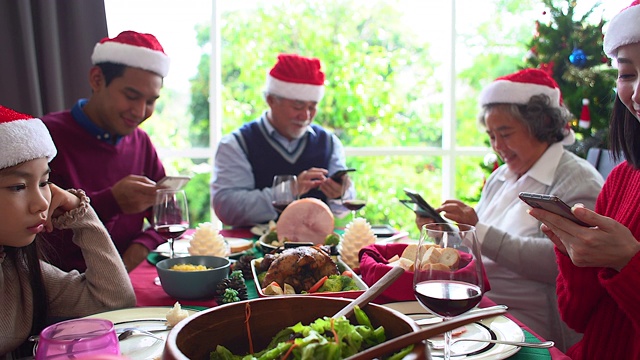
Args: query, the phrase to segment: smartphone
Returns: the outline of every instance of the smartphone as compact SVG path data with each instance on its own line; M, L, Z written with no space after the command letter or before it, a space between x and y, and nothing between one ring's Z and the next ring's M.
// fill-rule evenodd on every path
M404 191L406 195L410 198L411 202L417 205L418 207L417 209L413 209L416 214L424 217L428 217L432 219L438 223L448 223L435 209L426 202L421 195L413 190L405 188Z
M187 176L167 176L162 179L156 183L156 186L166 188L177 190L181 189L189 182L191 178Z
M354 168L349 168L347 169L339 170L330 176L331 179L338 183L342 183L342 180L343 176L349 172L352 172L357 170Z
M564 217L582 226L591 227L591 226L576 218L571 211L571 207L560 199L560 198L554 195L536 194L537 193L519 192L519 198L533 208L540 208Z
M389 225L373 225L372 224L371 229L375 235L379 238L383 238L390 237L399 232L398 230Z

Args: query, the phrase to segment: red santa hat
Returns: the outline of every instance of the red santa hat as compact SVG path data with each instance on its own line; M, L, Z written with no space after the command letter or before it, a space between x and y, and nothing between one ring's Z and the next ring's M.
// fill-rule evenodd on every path
M627 7L615 16L613 18L609 23L607 31L604 37L603 48L606 54L612 58L616 58L618 48L624 45L640 42L640 0L635 0Z
M314 58L308 58L293 54L279 54L277 62L267 75L265 92L285 98L304 101L313 101L318 102L322 99L324 92L324 84L325 76L321 69L320 59Z
M590 113L588 105L589 105L589 100L585 98L583 99L582 100L582 107L581 114L579 120L579 126L582 128L588 129L591 125L591 120Z
M527 104L532 96L544 94L549 97L551 106L557 108L563 108L563 99L558 84L546 71L531 68L518 71L512 74L500 77L483 89L480 95L479 100L480 107L491 104ZM575 134L568 124L563 131L565 137L562 141L562 145L572 145L575 141Z
M168 73L170 61L156 37L151 34L140 33L133 31L124 31L114 38L104 38L96 44L91 58L94 65L99 63L108 62L115 63L150 71L155 73L164 78Z
M49 162L55 157L57 151L48 130L41 120L28 115L22 114L0 105L0 169L14 166L27 161L39 158L46 158Z

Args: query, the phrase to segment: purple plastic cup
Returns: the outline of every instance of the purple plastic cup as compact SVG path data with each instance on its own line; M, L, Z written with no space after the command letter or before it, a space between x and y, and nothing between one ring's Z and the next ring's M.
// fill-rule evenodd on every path
M114 325L111 321L102 319L75 319L57 323L49 326L41 331L34 360L49 359L53 360L60 359L82 358L92 355L119 355L120 351L118 339L115 330Z

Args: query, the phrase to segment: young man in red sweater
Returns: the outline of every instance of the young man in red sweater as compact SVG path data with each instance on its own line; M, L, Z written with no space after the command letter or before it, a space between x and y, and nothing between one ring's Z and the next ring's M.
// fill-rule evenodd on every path
M151 207L155 198L156 182L165 176L165 170L147 134L137 126L151 116L169 68L169 59L157 39L153 35L126 31L113 38L105 38L96 44L92 56L93 67L89 70L89 84L93 93L89 99L80 99L72 109L43 116L42 120L48 128L59 151L57 156L51 163L51 180L63 188L82 188L91 199L91 203L108 230L129 271L145 259L151 249L165 241L151 229L143 231L144 219L151 219ZM69 233L47 235L49 241L57 251L58 256L52 258L50 262L66 271L73 269L84 270L85 266L80 249L70 241Z

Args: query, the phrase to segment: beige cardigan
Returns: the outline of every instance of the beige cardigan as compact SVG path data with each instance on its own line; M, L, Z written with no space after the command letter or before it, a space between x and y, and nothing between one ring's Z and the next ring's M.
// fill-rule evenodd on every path
M73 229L74 233L73 242L81 248L88 269L82 274L77 271L65 272L47 263L41 262L42 271L49 302L49 316L65 318L80 317L104 311L135 306L135 294L124 265L109 235L93 209L89 204L89 200L82 190L68 190L81 199L81 206L62 215L53 221L54 227L61 229ZM15 261L5 257L0 245L0 359L23 343L29 335L33 316L32 291L27 274L17 271Z

